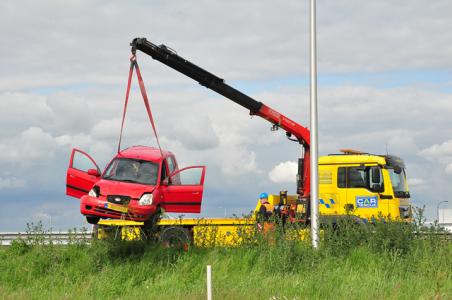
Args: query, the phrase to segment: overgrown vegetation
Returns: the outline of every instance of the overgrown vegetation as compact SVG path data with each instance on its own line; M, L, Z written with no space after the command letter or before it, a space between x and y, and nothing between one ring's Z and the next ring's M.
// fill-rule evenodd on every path
M25 240L14 242L12 246L0 249L0 298L16 299L205 299L205 267L212 264L213 274L214 298L219 299L430 299L452 299L452 245L438 228L423 228L421 222L410 225L397 222L379 222L374 225L363 226L346 219L337 223L324 226L320 250L313 250L307 242L287 238L290 228L277 227L238 247L231 248L211 247L200 248L192 247L187 251L164 248L160 245L147 242L98 241L88 242L83 239L72 239L69 245L60 245L39 240Z

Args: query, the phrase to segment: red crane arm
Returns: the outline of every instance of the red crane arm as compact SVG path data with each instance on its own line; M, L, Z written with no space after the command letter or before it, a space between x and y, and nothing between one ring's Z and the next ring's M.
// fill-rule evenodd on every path
M287 132L295 136L297 140L302 141L305 145L310 146L310 131L305 127L292 120L273 109L269 107L262 103L260 110L255 114L265 119L275 125L283 129Z

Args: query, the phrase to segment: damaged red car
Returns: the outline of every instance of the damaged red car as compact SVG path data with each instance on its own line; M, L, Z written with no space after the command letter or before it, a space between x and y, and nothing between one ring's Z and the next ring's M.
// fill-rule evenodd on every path
M192 166L179 169L175 156L169 151L161 151L157 148L142 146L134 146L119 152L110 162L102 173L93 158L81 150L73 148L66 179L66 194L80 199L80 210L90 224L96 224L102 218L123 219L148 222L155 222L162 211L181 213L199 213L201 209L206 166Z

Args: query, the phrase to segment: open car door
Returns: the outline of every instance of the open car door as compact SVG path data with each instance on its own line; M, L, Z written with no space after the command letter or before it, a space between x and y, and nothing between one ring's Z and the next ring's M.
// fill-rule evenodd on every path
M70 159L69 168L67 169L66 186L66 194L73 197L80 198L84 195L88 194L89 191L95 183L99 180L101 172L98 166L94 160L86 153L78 149L73 148Z
M163 181L161 188L162 189L163 201L160 206L167 212L190 213L200 213L202 200L204 179L206 166L192 166L178 170Z

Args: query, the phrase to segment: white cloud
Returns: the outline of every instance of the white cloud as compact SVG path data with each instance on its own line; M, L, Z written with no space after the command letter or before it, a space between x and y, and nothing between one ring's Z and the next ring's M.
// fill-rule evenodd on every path
M18 179L13 177L14 178L0 178L0 190L5 189L18 189L22 188L26 186L26 181L22 179Z
M424 157L431 160L443 161L452 161L452 140L448 140L440 144L435 144L429 147L422 150L419 154Z
M54 139L49 133L45 132L39 127L31 127L20 133L19 137L12 138L5 140L0 143L0 163L18 163L23 164L40 162L44 162L53 158L57 145Z
M452 163L450 164L448 164L445 169L445 172L450 175L452 175Z
M408 178L408 184L410 188L413 187L417 187L425 185L425 180L421 178Z
M28 2L26 12L17 4L2 4L0 12L0 35L16 47L14 52L6 44L0 46L1 55L0 90L22 90L37 87L64 87L73 84L82 86L87 83L115 85L123 84L128 62L129 44L132 37L145 36L157 43L166 43L188 58L203 65L230 80L249 78L272 78L308 72L308 3L294 0L277 3L273 1L251 1L245 2L236 0L224 2L199 1L195 6L182 1L133 3L123 2L109 4L99 1L73 3L53 1ZM420 68L426 69L451 67L451 37L445 29L452 25L448 13L452 7L450 1L438 0L433 4L418 0L394 2L390 0L364 3L358 0L340 1L325 1L318 4L318 20L319 70L326 73L341 72L362 72ZM170 72L159 73L160 80L177 77ZM116 22L121 19L126 19L131 15L135 15L133 23ZM160 66L153 64L153 69L161 70ZM98 32L104 33L99 40Z
M291 183L295 182L295 180L298 168L297 163L292 161L287 161L281 163L277 165L270 171L268 177L269 175L270 180L277 183L286 183L290 182Z
M94 109L93 105L90 105L87 98L68 93L60 93L62 92L48 95L45 102L52 111L51 118L45 121L54 133L71 133L88 130L95 123L97 110Z
M230 145L222 147L220 151L221 163L221 167L224 174L230 176L236 176L251 172L253 173L258 171L256 163L256 154L253 152L248 150L244 147Z
M121 118L113 118L115 119L104 120L100 120L91 128L91 133L94 137L104 139L110 139L119 138L119 132L121 124ZM136 129L141 129L139 134L143 134L144 128L143 124L137 124L134 120L130 120L129 122L124 124L127 130L128 128L128 135L133 134L138 130Z
M210 118L203 116L192 115L183 117L182 115L180 119L173 118L174 126L173 124L174 136L190 150L202 150L216 147L220 144L219 138L216 134L212 127L212 122Z
M231 124L218 123L214 123L213 130L218 138L219 139L218 154L218 161L223 173L228 176L236 176L251 172L252 173L259 172L256 161L256 153L248 148L248 144L253 141L253 137L246 137L240 129L231 122Z

